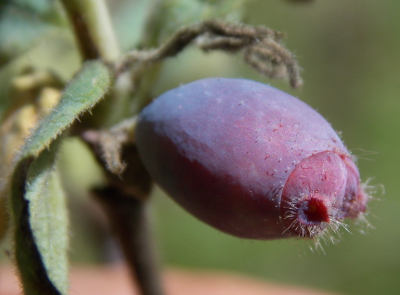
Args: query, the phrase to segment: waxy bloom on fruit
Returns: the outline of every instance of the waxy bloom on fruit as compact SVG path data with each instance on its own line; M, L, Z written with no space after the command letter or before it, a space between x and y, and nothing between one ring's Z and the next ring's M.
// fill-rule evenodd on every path
M350 154L337 134L323 117L305 103L290 95L267 85L245 79L207 78L178 87L163 94L144 109L140 114L136 132L136 141L141 158L155 182L178 203L197 218L222 231L238 237L254 239L274 239L298 236L303 237L318 237L330 228L336 231L344 218L356 219L364 214L368 198L361 185L358 170Z

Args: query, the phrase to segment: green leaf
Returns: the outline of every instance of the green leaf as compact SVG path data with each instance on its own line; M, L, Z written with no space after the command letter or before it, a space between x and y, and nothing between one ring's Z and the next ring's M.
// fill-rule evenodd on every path
M10 202L14 226L15 252L16 261L24 291L26 295L37 295L41 294L52 295L67 294L68 288L68 267L67 258L68 236L68 223L64 196L56 170L56 155L64 134L66 130L79 115L94 106L105 94L111 84L111 76L107 67L98 61L92 61L84 64L83 68L67 86L58 105L47 116L42 119L27 140L20 153L12 177L10 191Z
M68 286L68 263L67 259L68 237L68 221L64 193L61 186L59 175L56 170L55 158L57 147L53 145L50 150L43 151L37 159L33 162L29 168L27 178L25 200L29 201L29 223L32 230L35 242L50 280L62 294L67 294Z
M28 157L19 162L13 174L11 190L11 207L15 229L15 256L25 295L37 295L41 294L56 295L68 293L68 263L67 259L68 237L68 222L65 201L56 169L56 154L62 138L59 138L50 145L49 149L45 150L35 159Z
M75 121L84 111L89 110L104 96L110 86L112 81L110 71L105 65L98 61L89 61L84 64L83 68L67 86L58 105L54 108L50 114L40 121L38 125L33 131L31 135L27 140L21 151L20 158L31 156L37 156L44 149L49 146L52 141Z

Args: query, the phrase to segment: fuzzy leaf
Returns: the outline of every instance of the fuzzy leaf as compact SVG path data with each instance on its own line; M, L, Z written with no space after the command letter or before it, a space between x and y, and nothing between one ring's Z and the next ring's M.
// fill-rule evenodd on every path
M83 68L72 81L68 84L60 101L50 113L40 121L26 142L17 158L17 164L11 179L11 208L15 230L15 256L25 294L34 295L44 294L49 295L67 294L68 284L67 246L68 240L66 207L62 190L55 167L56 154L64 132L80 114L94 106L96 102L102 98L111 84L111 76L107 67L98 61L92 61L84 64Z
M61 188L55 164L57 150L62 138L59 138L50 145L49 149L43 151L37 158L27 157L20 161L13 174L11 190L11 209L14 217L15 233L15 256L25 295L33 295L46 294L51 295L68 294L68 264L67 259L68 237L68 227L67 212L64 195Z
M27 178L25 199L29 202L29 221L33 236L50 280L62 294L67 294L68 284L68 265L67 258L68 236L68 225L67 210L65 202L64 193L61 186L59 175L56 171L55 162L55 152L45 150L40 155L32 164L29 169Z
M105 65L98 61L89 61L84 64L83 68L71 82L67 86L58 105L52 110L50 114L40 121L38 125L33 131L31 135L27 140L21 151L20 158L31 156L36 156L44 149L49 146L52 141L63 131L71 125L73 121L79 117L84 111L89 110L104 96L111 84L111 75L109 70Z

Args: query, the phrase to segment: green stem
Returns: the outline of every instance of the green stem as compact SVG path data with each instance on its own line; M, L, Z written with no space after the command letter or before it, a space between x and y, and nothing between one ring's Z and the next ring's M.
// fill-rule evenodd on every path
M61 0L61 1L65 8L74 29L82 55L84 60L100 58L107 62L114 62L119 57L120 53L119 47L115 36L108 10L105 0Z
M106 0L61 0L69 18L77 40L77 44L80 50L83 60L100 59L107 63L114 63L120 57L120 50L115 36L108 9L106 4ZM123 104L126 94L122 91L115 91L113 87L111 92L107 96L107 98L98 104L93 111L97 116L87 115L81 118L82 124L78 124L80 129L92 128L99 128L107 125L111 121L110 117L114 118L114 105L120 105L121 100ZM118 86L118 83L114 86ZM119 121L117 118L115 121ZM75 131L80 132L81 130Z

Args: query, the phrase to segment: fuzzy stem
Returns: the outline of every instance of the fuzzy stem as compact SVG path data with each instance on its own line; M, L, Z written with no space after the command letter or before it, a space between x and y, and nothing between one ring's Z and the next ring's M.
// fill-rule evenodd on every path
M108 10L105 0L61 0L61 1L65 8L74 29L76 37L84 60L100 58L107 62L114 62L120 55L119 47L115 36Z
M70 20L81 54L83 60L100 59L109 64L116 62L120 55L120 50L114 32L106 2L106 0L61 0L63 5ZM107 98L98 104L94 110L96 116L86 115L81 119L82 123L74 132L80 132L87 128L99 128L107 125L115 117L114 105L123 105L126 98L125 89L118 91L120 83L116 83L110 92Z
M137 284L142 295L163 295L162 285L155 257L155 253L149 227L148 221L146 201L141 201L121 192L118 188L106 187L108 188L98 189L93 191L96 198L102 206L109 220L111 229L120 245L132 274L136 279Z

